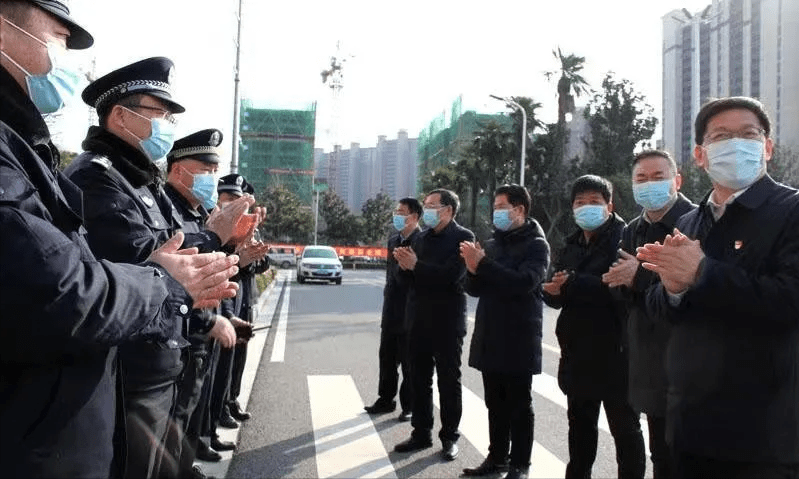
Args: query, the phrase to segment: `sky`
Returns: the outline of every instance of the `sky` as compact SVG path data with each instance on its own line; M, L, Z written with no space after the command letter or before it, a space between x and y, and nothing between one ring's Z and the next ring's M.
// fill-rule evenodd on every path
M557 48L586 58L584 74L591 87L598 89L607 71L632 81L637 91L643 93L659 118L661 114L662 16L683 7L693 13L705 8L712 0L496 0L481 3L446 0L406 0L402 2L294 0L290 2L243 0L240 96L263 108L305 108L316 103L317 115L316 147L330 151L333 143L374 146L379 134L393 139L402 128L413 138L463 94L463 109L491 113L506 111L504 104L488 96L527 96L544 105L537 112L543 121L554 121L558 112L555 84L546 80L543 73L559 67L551 52ZM176 62L174 96L188 110L178 117L178 137L206 128L218 128L224 132L223 152L229 159L231 148L237 0L102 0L71 0L72 16L95 36L95 47L75 54L88 71L93 60L96 76L144 58L163 55ZM55 124L59 146L77 152L88 125L89 116L78 97ZM343 62L343 87L336 103L320 75L337 51ZM578 107L590 99L585 96L577 99Z

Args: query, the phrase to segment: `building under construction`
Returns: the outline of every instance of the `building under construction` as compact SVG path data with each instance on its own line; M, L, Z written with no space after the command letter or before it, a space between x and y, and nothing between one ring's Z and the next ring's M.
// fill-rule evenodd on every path
M270 109L255 108L250 101L243 100L241 104L240 117L240 133L241 139L239 159L239 171L254 187L258 196L270 189L280 185L284 186L297 195L304 204L311 206L314 171L314 140L316 117L316 103L304 110Z

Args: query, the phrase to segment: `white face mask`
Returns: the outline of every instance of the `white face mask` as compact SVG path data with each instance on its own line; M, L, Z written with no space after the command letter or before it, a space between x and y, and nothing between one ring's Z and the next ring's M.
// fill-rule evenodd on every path
M707 172L713 182L727 188L734 190L740 190L746 188L752 184L764 174L766 169L765 158L762 141L742 138L731 138L731 139L714 142L706 147L708 161Z

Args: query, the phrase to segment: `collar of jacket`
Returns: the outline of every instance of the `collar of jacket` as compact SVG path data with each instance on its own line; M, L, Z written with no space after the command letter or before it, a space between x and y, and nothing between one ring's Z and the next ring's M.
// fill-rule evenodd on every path
M754 209L760 206L769 198L777 184L768 174L766 174L750 186L748 190L738 197L732 204L739 204L748 209ZM708 200L713 190L710 190L704 197L700 204L701 211L706 211Z
M533 218L527 217L522 225L517 228L506 231L495 229L493 237L496 241L509 242L517 241L532 235L537 232L538 229Z
M136 188L152 184L163 184L163 179L161 173L157 166L144 155L144 153L102 127L96 126L91 126L82 144L82 148L89 152L105 156L110 160L115 168Z
M433 228L429 228L426 230L430 236L431 235L436 236L443 235L456 228L458 224L457 223L454 218L439 232L436 232Z
M690 200L681 193L678 192L677 200L661 219L655 222L651 223L645 217L646 211L642 210L641 214L638 219L637 232L640 233L646 230L650 224L662 224L667 230L671 231L675 226L677 221L684 213L688 212L693 204Z
M35 150L48 165L51 170L55 169L61 159L58 151L52 143L49 130L41 114L22 88L4 67L0 67L0 121L6 124L21 137L29 146Z
M192 215L203 220L207 217L209 213L202 205L198 205L196 210L191 204L170 182L166 182L164 186L164 190L176 207L179 207L187 211Z

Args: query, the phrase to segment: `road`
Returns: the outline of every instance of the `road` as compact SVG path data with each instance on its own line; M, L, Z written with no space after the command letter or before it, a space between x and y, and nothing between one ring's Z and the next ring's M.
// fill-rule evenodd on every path
M247 408L254 416L238 430L222 430L223 439L238 440L238 452L224 454L225 461L215 464L199 463L205 472L219 477L241 478L258 477L372 477L425 478L458 477L463 468L479 464L488 452L487 420L480 373L467 365L476 299L469 300L469 331L464 343L463 364L463 418L461 424L460 456L451 463L439 458L440 442L435 441L434 447L411 454L400 454L393 451L394 445L408 437L411 425L395 420L399 412L369 417L362 408L377 398L379 328L384 271L346 271L342 286L315 283L298 285L291 270L281 270L274 288L262 297L258 325L272 325L251 342L242 400L250 394ZM535 443L530 477L564 477L565 464L568 460L566 401L557 386L558 349L554 331L557 312L547 308L544 323L544 372L534 377ZM603 414L600 420L598 455L593 471L593 477L616 477L615 449ZM436 416L435 435L441 424ZM648 462L648 478L652 467Z

